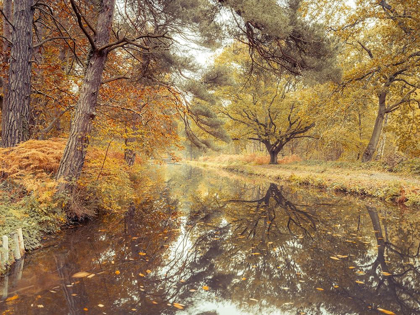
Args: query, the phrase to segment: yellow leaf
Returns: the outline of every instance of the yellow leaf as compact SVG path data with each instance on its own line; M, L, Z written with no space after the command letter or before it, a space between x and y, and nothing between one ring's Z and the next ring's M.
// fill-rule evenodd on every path
M320 291L324 291L324 289L322 288L316 288L316 290Z
M377 310L385 314L391 315L395 315L395 313L391 311L386 310L381 308L378 308Z
M120 271L118 270L114 272L116 273L114 274L119 275L120 273Z
M79 272L78 272L72 275L73 278L81 278L86 277L90 275L91 274L83 271Z
M144 252L139 252L139 255L143 256L148 255Z
M17 295L15 295L6 299L6 302L12 301L18 299L19 296Z
M152 302L153 304L157 305L158 303L159 302L153 301Z
M146 270L147 273L151 273L153 271L149 270Z
M334 260L340 260L340 259L334 256L329 257Z
M84 311L88 311L88 308L83 308Z
M242 280L246 280L248 278L243 277Z
M392 274L387 272L383 272L381 273L385 276L391 276Z
M183 308L184 310L184 305L177 303L173 303L173 306L177 308L182 310Z
M139 273L139 276L144 277L145 277L145 275L141 273Z
M207 286L203 286L202 288L207 291L209 290L209 287Z
M357 267L353 266L350 266L349 269L355 269Z
M356 282L356 283L360 284L364 284L364 282L358 280L354 282Z

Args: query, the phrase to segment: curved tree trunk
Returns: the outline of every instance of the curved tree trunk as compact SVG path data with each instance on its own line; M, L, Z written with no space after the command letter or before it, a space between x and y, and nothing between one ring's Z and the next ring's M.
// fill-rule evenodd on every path
M3 106L2 115L2 143L3 147L12 147L21 142L28 140L30 136L29 120L30 108L31 80L31 61L33 49L32 40L33 4L33 0L18 0L14 2L14 12L13 17L14 25L14 29L12 33L12 43L9 73L6 95Z
M96 115L95 111L99 89L101 84L102 76L108 53L107 49L100 50L100 47L107 45L109 42L113 16L115 0L103 0L101 3L101 8L97 24L95 40L96 49L93 48L93 52L88 64L85 76L82 85L78 102L76 108L75 115L71 125L70 133L60 165L57 174L57 179L64 179L64 183L62 182L59 187L59 191L71 192L75 183L80 176L85 159L87 148L89 144L89 138L92 127L92 121Z
M386 114L386 100L387 92L383 91L379 96L378 113L375 121L375 125L369 143L364 152L362 158L362 162L368 162L372 160L377 149L379 142L384 123Z

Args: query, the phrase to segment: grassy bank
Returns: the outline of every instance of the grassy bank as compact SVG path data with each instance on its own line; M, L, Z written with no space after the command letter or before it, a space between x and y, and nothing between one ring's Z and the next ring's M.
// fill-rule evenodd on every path
M32 250L39 247L41 239L45 234L58 232L62 227L68 225L72 219L80 219L92 217L99 211L108 212L113 211L126 210L131 202L138 200L139 196L138 192L146 181L140 174L143 168L140 162L133 167L128 167L124 160L124 154L117 145L106 150L108 144L94 144L89 149L84 167L83 174L78 183L76 191L70 196L57 195L55 176L65 145L65 139L51 139L42 141L31 140L12 148L0 148L0 240L3 235L9 236L18 228L22 228L26 250ZM10 250L8 266L14 262L13 254ZM73 218L67 217L70 212Z
M275 181L285 181L299 185L308 185L329 190L364 196L369 196L409 206L420 207L420 175L416 174L418 166L414 161L404 167L399 164L400 170L386 171L386 166L376 163L365 164L361 163L309 161L301 161L297 158L287 157L278 165L260 164L253 159L227 157L223 157L207 158L196 161L188 162L194 165L204 167L218 168L243 174L263 177Z

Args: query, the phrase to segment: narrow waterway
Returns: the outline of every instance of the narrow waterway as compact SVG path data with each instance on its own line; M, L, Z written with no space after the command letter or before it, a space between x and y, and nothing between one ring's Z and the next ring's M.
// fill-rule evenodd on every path
M122 214L108 215L75 229L68 230L48 242L44 248L28 255L16 265L8 276L0 280L0 314L185 314L216 315L254 314L420 314L420 216L410 209L401 209L375 201L358 199L305 188L297 189L286 185L248 179L182 165L172 165L157 169L161 174L145 185L141 205Z

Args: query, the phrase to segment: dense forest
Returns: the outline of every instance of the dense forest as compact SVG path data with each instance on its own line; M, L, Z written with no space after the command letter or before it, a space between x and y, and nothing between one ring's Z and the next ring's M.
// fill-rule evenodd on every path
M255 0L123 0L1 0L1 127L0 172L3 183L2 198L15 201L30 198L43 212L59 214L62 208L69 218L82 218L96 208L117 209L135 201L135 192L142 184L137 172L149 160L178 159L182 156L195 157L214 151L230 154L258 153L269 157L266 163L277 164L280 156L293 155L305 160L362 162L383 161L392 167L408 160L412 170L418 170L420 111L419 86L420 53L419 49L420 1L373 0L369 1Z

